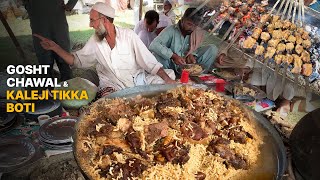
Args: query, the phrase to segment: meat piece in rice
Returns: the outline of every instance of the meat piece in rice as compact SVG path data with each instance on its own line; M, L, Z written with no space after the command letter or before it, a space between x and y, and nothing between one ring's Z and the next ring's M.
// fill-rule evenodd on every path
M194 140L200 140L207 137L208 136L206 132L197 124L193 122L189 122L191 121L183 123L182 128L181 126L181 131L184 136L190 138Z
M155 141L156 141L161 138L167 136L168 130L168 123L165 121L164 121L160 123L156 123L145 126L145 130L144 128L145 134L145 138L147 142L147 143L151 144Z
M189 159L190 158L188 154L190 149L189 147L185 146L180 142L176 141L173 141L168 145L162 148L161 149L160 151L163 157L165 157L167 161L171 162L174 164L179 164L181 165L186 163Z

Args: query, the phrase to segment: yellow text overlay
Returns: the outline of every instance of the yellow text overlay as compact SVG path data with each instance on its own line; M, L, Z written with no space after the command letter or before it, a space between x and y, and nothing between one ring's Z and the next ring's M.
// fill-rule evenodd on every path
M87 91L83 90L51 90L50 92L47 90L40 91L34 90L29 91L19 90L7 90L6 95L7 100L19 100L26 101L47 100L51 99L56 100L88 100L88 95ZM35 110L35 103L29 102L25 102L27 103L7 103L6 110L7 108L7 112L34 112Z

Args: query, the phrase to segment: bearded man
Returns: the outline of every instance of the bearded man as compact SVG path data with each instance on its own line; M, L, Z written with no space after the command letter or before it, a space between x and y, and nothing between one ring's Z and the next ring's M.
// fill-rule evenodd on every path
M204 38L204 31L197 27L197 23L201 22L201 16L200 11L196 12L196 8L188 8L185 12L182 18L178 23L179 24L169 26L160 33L152 42L149 47L149 50L154 54L158 61L162 63L165 69L166 68L175 70L176 75L180 75L181 71L180 66L187 63L190 64L195 63L199 64L205 69L204 73L208 72L211 68L217 55L218 51L217 47L215 45L201 46L201 44Z
M173 0L165 0L163 6L163 14L168 17L169 17L173 25L174 24L176 23L176 16L174 12L173 11Z
M90 12L90 27L95 28L95 34L89 39L84 48L73 53L69 53L65 51L54 42L39 35L35 35L42 40L41 44L44 49L53 51L65 60L65 62L73 67L82 68L88 68L95 65L99 79L99 87L103 97L104 96L114 91L139 85L155 84L174 83L175 76L173 70L164 70L162 64L157 61L156 59L139 38L132 30L116 27L113 23L115 15L115 10L110 6L104 3L98 2L92 8Z

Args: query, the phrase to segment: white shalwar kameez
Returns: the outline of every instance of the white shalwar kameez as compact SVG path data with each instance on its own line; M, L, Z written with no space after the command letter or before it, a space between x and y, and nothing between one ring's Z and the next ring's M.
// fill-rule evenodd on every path
M96 69L99 77L99 84L100 89L107 87L111 87L118 90L139 85L158 84L163 84L164 80L156 74L163 65L159 63L149 50L145 46L136 34L132 30L115 27L116 31L116 42L115 46L112 50L106 40L99 41L96 35L93 35L82 49L73 53L75 58L73 67L80 68L88 68L96 65ZM174 71L165 69L170 78L175 79Z

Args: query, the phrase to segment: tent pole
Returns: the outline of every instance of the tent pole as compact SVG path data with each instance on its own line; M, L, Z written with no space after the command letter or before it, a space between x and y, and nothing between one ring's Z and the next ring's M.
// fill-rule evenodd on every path
M139 6L139 22L142 18L142 10L143 4L143 0L138 0L140 1Z
M25 55L18 41L9 25L6 20L1 11L0 12L0 19L1 21L8 33L15 46L17 51L20 58L22 58L24 64L27 64Z

